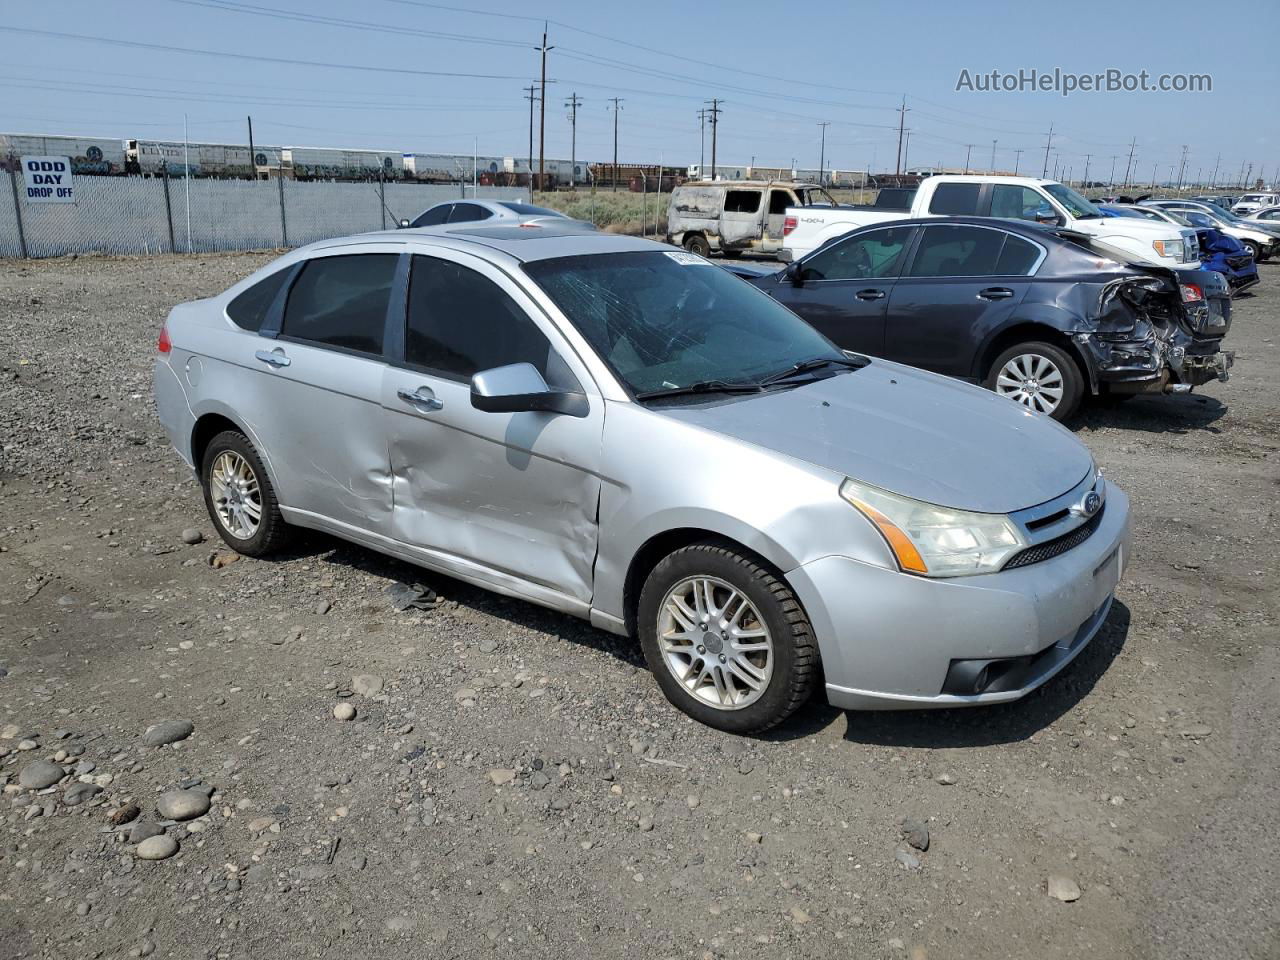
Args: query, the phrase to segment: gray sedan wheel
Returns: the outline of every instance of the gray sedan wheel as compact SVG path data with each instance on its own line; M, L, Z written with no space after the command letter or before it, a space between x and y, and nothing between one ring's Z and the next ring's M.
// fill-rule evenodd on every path
M645 582L639 601L637 614L641 642L649 667L669 701L701 723L735 733L759 732L780 722L797 709L812 693L818 674L818 655L810 624L793 592L779 576L760 562L725 544L706 541L677 550L658 563Z
M207 510L220 537L237 552L254 557L263 556L281 548L292 533L281 515L275 493L263 464L251 442L238 431L227 430L215 436L205 450L201 463L201 478Z
M1082 380L1078 366L1063 350L1051 344L1040 342L1029 342L1011 347L999 355L991 365L985 385L998 394L1037 412L1063 421L1073 414L1079 405L1083 392Z

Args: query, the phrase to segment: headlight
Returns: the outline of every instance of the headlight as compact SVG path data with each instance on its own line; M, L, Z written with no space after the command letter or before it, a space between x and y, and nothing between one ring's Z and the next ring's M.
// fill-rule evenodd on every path
M1009 558L1030 544L1006 515L955 510L904 497L846 478L839 493L874 524L885 539L903 571L933 577L952 577L993 572L1000 569Z
M1152 243L1153 248L1159 256L1181 261L1183 257L1183 243L1181 240L1171 241L1163 241L1157 240Z

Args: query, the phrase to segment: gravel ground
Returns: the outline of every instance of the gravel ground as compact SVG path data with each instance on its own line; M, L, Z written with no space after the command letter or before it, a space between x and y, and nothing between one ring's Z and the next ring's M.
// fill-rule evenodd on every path
M315 535L281 560L225 562L190 475L168 448L149 399L154 336L172 303L217 292L268 259L250 255L0 262L0 950L2 957L733 957L1094 957L1279 957L1276 798L1280 793L1280 653L1276 650L1280 393L1274 365L1280 310L1280 267L1267 263L1259 294L1239 300L1229 344L1239 352L1233 379L1190 396L1141 398L1117 408L1089 407L1073 426L1135 506L1135 558L1104 630L1077 662L1041 692L1006 708L927 714L842 714L816 701L768 738L736 739L691 723L663 700L633 644L577 622ZM418 580L439 592L434 610L394 612L387 585Z

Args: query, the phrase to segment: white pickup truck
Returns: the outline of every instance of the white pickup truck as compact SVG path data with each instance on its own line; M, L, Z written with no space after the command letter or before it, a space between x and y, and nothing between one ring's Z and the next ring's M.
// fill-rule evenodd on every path
M1045 179L993 176L937 176L926 178L916 191L909 211L878 210L867 207L796 207L786 210L780 260L797 260L834 238L864 226L898 219L964 215L1019 219L1064 227L1096 238L1140 260L1171 268L1199 269L1200 263L1196 231L1167 223L1106 216L1090 202L1067 185Z

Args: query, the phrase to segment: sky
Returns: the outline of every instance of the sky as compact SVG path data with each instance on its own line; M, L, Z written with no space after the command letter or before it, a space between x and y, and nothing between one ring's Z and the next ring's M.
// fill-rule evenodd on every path
M526 156L530 106L524 88L538 80L544 18L547 31L546 157L570 156L569 97L577 93L577 158L602 162L612 157L616 96L619 160L682 166L710 159L710 129L701 127L698 112L720 99L717 157L721 163L817 167L824 148L827 168L883 171L895 168L900 104L906 102L907 166L975 167L996 169L1041 174L1050 127L1048 166L1074 178L1120 178L1134 140L1134 177L1165 179L1185 161L1187 179L1236 179L1242 166L1273 181L1280 170L1280 114L1273 108L1280 68L1271 37L1280 7L1274 0L1237 5L1227 25L1199 3L1005 3L859 2L795 5L761 2L532 3L394 0L156 0L144 4L75 0L46 4L0 0L0 131L181 140L185 113L192 141L245 143L247 115L252 115L256 144L360 147L405 152ZM1212 92L985 92L955 89L962 74L1056 69L1077 74L1107 71L1210 75Z

